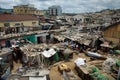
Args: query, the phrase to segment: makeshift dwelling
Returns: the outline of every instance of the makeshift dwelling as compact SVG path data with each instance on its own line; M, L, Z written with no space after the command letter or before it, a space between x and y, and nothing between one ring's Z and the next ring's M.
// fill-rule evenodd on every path
M56 52L54 49L48 49L50 50L46 50L43 52L41 53L45 56L44 57L48 58L54 55Z
M1 56L0 59L0 80L6 80L9 75L11 72L10 72L12 68L10 63L5 61L4 60Z
M8 59L11 54L13 50L9 48L3 48L0 52L0 57L3 58L4 61L8 60L9 61Z
M25 39L33 43L36 43L35 37L34 33L33 35L27 35L23 36L23 39Z
M42 30L47 30L52 28L53 24L45 23L40 25L42 25Z
M38 44L41 43L46 43L47 41L47 36L50 34L46 33L41 33L43 34L39 34L35 35L36 44L37 42Z
M24 76L17 74L12 74L5 80L50 80L49 75L48 74L43 76L32 76L34 75L30 76Z
M105 28L107 29L104 30L104 34L103 37L107 40L112 41L114 43L119 43L120 35L120 21L118 22L117 22Z
M83 65L79 66L75 66L75 68L79 76L84 80L116 80L111 76L106 75L108 74L102 73L101 72L97 67L88 65Z

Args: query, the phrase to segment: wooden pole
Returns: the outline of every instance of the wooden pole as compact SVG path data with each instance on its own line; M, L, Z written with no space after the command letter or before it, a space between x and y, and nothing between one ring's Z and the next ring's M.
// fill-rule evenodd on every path
M117 80L120 80L120 68L119 66L118 77L117 75Z

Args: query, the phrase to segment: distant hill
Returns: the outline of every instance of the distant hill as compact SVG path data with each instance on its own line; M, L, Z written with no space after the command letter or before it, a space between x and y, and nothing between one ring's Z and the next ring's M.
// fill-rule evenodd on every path
M78 14L76 13L63 13L63 15L73 16Z
M13 9L8 9L0 8L0 13L12 13L13 11Z

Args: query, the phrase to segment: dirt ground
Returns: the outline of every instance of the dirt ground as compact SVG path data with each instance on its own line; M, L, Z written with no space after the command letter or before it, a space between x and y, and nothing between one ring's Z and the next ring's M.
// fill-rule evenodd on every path
M50 76L50 80L63 80L62 74L60 74L60 72L58 70L58 65L62 63L66 64L73 72L77 75L77 74L74 68L75 67L74 60L78 58L80 56L75 54L74 54L72 59L69 59L69 61L61 61L54 64L49 67L50 71L49 78ZM18 68L18 67L23 66L19 63L15 63L14 61L14 67L12 71L12 73L15 73ZM79 55L84 58L85 55L83 53L81 54ZM81 80L83 79L80 79L78 76L79 80Z
M105 61L103 60L98 60L100 59L93 60L89 59L91 58L87 56L83 53L78 53L80 54L75 54L73 55L73 59L70 59L70 60L66 62L67 61L61 61L57 63L55 63L55 64L51 66L50 71L50 75L49 73L50 79L51 80L63 80L62 74L60 74L60 72L58 70L58 65L62 63L66 64L76 75L78 75L74 68L75 68L75 66L74 61L78 58L85 58L87 63L90 65L92 65L96 63L103 63ZM118 58L120 61L120 56L106 53L102 53L100 54L107 58L108 57ZM110 77L109 74L106 76ZM82 80L80 77L79 80ZM101 65L103 64L99 64Z
M72 59L69 59L69 61L61 61L54 64L50 66L49 67L50 71L49 78L50 76L50 80L63 80L63 77L61 73L60 75L60 72L58 70L58 65L62 63L66 64L77 76L77 73L74 68L75 68L75 66L74 61L78 58L85 58L86 60L86 62L90 62L90 64L92 65L92 63L91 62L95 62L93 61L90 61L90 57L87 56L83 53L78 53L77 55L75 52ZM111 54L103 53L101 54L104 55L106 57L118 57L116 58L120 59L120 56L115 55ZM21 66L21 64L19 63L16 64L14 61L14 70L13 68L12 72L15 73L17 68ZM102 60L95 60L96 63L97 62ZM79 80L82 80L80 77Z
M85 58L85 55L83 53L77 54L74 53L73 58L71 59L68 60L70 61L61 61L57 63L55 63L55 64L51 66L50 71L50 75L49 73L50 79L51 80L63 80L63 75L59 73L61 72L58 71L58 65L62 63L66 64L73 72L77 75L77 74L74 68L75 68L75 66L74 62L77 58L82 57L80 58ZM79 79L79 80L83 80L81 79L77 76Z

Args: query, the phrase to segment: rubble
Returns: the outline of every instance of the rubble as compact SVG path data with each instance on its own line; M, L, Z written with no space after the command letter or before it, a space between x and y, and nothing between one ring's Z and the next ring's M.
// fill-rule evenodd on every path
M58 40L57 43L53 38L52 42L46 43L36 44L30 43L12 47L10 50L4 49L1 50L0 58L6 60L8 64L13 65L14 65L12 70L11 68L11 73L8 78L8 80L13 77L11 76L15 76L17 77L13 79L19 79L26 78L26 80L29 80L34 79L33 76L37 76L40 79L42 75L43 80L44 79L48 77L51 79L49 80L60 80L64 79L69 80L113 80L117 79L119 75L119 71L116 70L118 70L120 65L119 62L120 57L116 55L120 55L118 54L114 54L114 53L110 54L108 48L107 52L103 50L106 48L106 47L111 49L112 48L107 45L107 46L103 44L99 47L103 47L101 49L97 49L95 45L94 45L96 40L99 35L95 35L93 38L93 35L86 33L82 33L76 32L70 33L62 32L58 34L56 33L54 33L54 38ZM1 55L6 54L5 57L8 56L8 51L9 53L9 54L13 55L14 50L16 47L20 47L20 49L23 53L22 62L18 60L18 62L16 62L11 58L13 57L9 57L6 59ZM119 51L115 52L115 53L119 53ZM113 56L114 55L114 59ZM28 77L29 75L29 79Z

